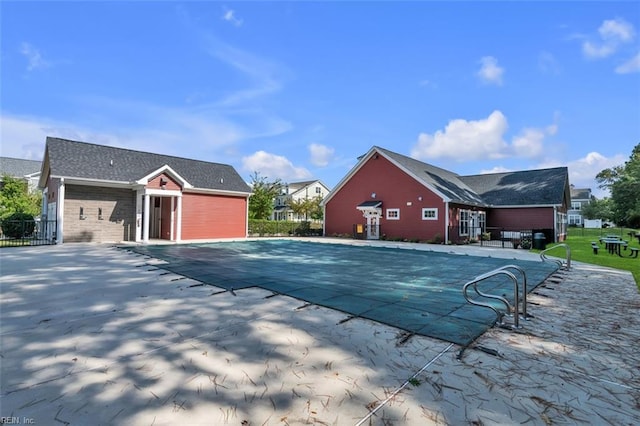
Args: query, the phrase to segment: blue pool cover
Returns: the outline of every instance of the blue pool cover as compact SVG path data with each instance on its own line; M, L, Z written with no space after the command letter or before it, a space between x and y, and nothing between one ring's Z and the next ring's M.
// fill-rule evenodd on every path
M529 292L557 270L557 264L551 263L451 254L429 251L283 240L250 241L176 245L157 245L126 247L126 249L166 261L161 268L204 283L230 290L256 287L297 298L310 303L342 311L348 314L387 324L413 333L463 345L469 344L493 325L496 318L495 313L489 309L468 304L461 293L463 285L478 275L508 264L517 265L526 270ZM482 282L481 291L506 296L508 300L513 300L513 282L503 275Z

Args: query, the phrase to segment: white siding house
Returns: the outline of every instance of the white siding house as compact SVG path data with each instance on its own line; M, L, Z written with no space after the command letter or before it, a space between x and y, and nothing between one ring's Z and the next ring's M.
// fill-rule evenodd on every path
M272 220L301 221L308 220L303 215L299 215L294 212L291 207L292 202L301 201L299 200L319 198L323 200L330 191L328 187L319 180L310 181L296 182L283 185L282 191L280 195L276 197L275 201L274 210L272 216Z

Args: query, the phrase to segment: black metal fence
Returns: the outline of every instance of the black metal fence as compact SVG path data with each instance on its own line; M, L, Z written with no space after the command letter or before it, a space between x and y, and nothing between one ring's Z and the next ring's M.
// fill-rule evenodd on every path
M472 244L489 247L532 249L530 248L543 249L549 243L554 241L554 233L553 229L517 229L498 227L488 227L484 229L479 228L467 227L462 229L459 227L449 227L449 241L453 244Z
M27 246L50 245L55 244L56 236L57 222L54 220L49 221L45 220L14 220L12 221L3 221L2 226L2 232L0 236L0 247L15 246Z

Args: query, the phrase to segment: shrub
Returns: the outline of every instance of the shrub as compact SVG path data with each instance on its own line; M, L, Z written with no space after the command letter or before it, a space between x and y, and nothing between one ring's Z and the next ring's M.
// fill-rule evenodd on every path
M35 227L35 222L33 216L29 214L17 212L10 215L2 220L1 226L4 235L11 238L21 238L33 234Z
M249 235L270 236L297 235L301 236L318 235L322 235L322 225L320 224L308 222L280 221L259 219L249 219Z

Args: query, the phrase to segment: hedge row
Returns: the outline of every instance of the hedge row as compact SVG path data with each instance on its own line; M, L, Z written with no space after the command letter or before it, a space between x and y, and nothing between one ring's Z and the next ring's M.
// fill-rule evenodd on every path
M322 235L322 224L311 223L307 221L303 222L283 221L249 219L249 235L268 236L305 236Z

